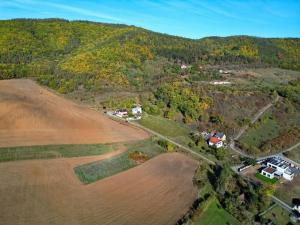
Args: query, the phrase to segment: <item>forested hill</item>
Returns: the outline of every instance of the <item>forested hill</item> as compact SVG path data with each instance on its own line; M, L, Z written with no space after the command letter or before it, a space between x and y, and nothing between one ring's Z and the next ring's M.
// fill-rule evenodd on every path
M0 79L19 77L36 77L47 85L53 88L62 88L61 92L71 91L79 85L83 85L87 88L94 88L105 85L132 86L150 85L152 81L167 74L174 74L179 68L180 63L199 65L200 64L259 64L276 66L296 70L300 70L300 38L281 39L277 38L259 38L244 36L236 36L223 38L217 37L211 37L195 40L161 34L132 26L106 24L82 21L72 21L53 19L39 20L19 19L15 20L0 21Z

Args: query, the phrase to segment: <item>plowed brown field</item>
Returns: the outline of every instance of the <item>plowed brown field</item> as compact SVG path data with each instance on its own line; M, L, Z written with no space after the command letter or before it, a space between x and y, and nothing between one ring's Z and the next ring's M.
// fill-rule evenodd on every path
M18 80L4 80L0 81L0 147L37 145L60 144L78 144L99 143L118 142L142 139L147 138L148 134L144 131L137 128L124 125L109 119L102 114L90 109L86 107L80 106L53 93L41 87L31 80L20 79Z
M139 166L119 174L88 185L81 184L73 172L73 167L79 164L111 156L112 152L108 155L77 158L78 159L67 158L48 160L37 160L0 163L0 224L11 225L82 225L103 225L107 224L114 225L147 225L153 224L157 225L174 224L189 207L196 197L197 190L192 183L192 178L198 163L180 153L164 154L150 160Z

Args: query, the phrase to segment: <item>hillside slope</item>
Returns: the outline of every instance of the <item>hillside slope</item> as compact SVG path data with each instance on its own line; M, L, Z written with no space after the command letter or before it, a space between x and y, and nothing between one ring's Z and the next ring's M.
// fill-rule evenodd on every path
M38 20L17 20L0 21L0 79L23 77L37 77L40 82L63 93L72 91L81 85L88 89L95 89L105 86L151 86L159 79L174 74L178 74L180 63L197 64L247 64L251 63L272 65L296 70L300 69L300 39L271 39L242 36L226 37L228 38L211 37L195 40L156 33L132 26L106 24L81 21L71 21L54 19Z

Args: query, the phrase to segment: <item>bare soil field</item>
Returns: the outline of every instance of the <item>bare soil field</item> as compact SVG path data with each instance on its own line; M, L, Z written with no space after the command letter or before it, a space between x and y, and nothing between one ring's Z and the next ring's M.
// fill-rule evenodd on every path
M73 172L73 166L112 156L117 153L110 153L101 156L91 157L85 157L74 159L66 158L47 160L34 160L0 163L0 224L10 225L55 225L68 224L72 225L109 224L147 225L173 224L187 211L197 196L197 189L193 186L192 178L197 167L198 162L178 153L162 154L137 167L88 185L82 185Z
M22 79L16 80L4 80L0 81L0 147L39 145L58 144L80 144L103 143L119 142L143 139L149 137L146 132L137 128L128 126L111 120L102 114L83 106L78 105L55 94L37 85L34 81Z

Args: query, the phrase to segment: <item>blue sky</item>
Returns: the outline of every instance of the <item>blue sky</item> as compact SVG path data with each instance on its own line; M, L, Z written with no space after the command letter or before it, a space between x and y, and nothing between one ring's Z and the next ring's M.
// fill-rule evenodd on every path
M73 20L88 20L101 22L118 23L133 25L159 32L192 38L199 38L207 36L250 35L265 37L300 37L300 0L184 0L118 0L50 0L0 0L0 19L23 18L63 18Z

